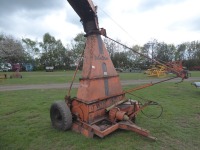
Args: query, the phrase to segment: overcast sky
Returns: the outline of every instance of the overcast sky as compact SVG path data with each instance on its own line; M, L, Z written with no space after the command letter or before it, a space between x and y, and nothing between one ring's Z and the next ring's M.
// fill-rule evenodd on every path
M142 45L147 42L156 39L161 42L179 44L183 42L196 40L200 40L200 0L103 0L93 0L94 4L99 6L98 7L99 26L105 28L109 37L120 40L130 46L137 44ZM64 44L68 43L79 33L84 31L78 17L66 0L0 0L0 33L11 34L18 38L30 38L34 40L41 40L43 35L47 32L49 33L57 39L61 39Z

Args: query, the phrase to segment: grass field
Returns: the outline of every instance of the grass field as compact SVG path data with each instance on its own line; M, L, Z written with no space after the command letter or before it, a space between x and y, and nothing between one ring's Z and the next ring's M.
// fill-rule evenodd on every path
M155 142L152 141L133 132L129 131L119 130L102 139L98 137L94 137L93 139L89 139L80 134L70 131L64 132L58 131L52 128L51 125L49 113L49 108L53 101L63 99L66 93L66 89L36 90L28 90L18 91L0 92L0 149L27 149L44 150L42 149L74 150L78 149L85 150L107 149L112 150L120 149L127 150L137 149L138 150L160 149L167 150L165 149L198 150L200 147L200 142L199 138L200 132L200 89L197 89L188 82L185 82L180 84L168 83L159 84L149 88L135 92L134 94L141 97L155 101L162 105L164 109L163 114L159 119L151 119L146 117L140 113L137 118L136 124L151 131L151 135L159 139ZM30 80L24 81L27 78L22 79L23 84L34 84L49 83L49 80L58 79L52 83L63 83L60 81L65 81L66 75L65 77L66 72L56 72L48 74L41 72L37 72L35 75L42 78L38 79L31 73L24 73L25 78L26 77ZM139 76L136 74L127 74L123 73L119 75L123 79L129 79L130 76ZM150 109L149 107L148 113L158 112L159 108ZM5 84L19 84L16 78L16 82L13 81ZM75 96L76 90L74 88L71 94ZM48 75L49 78L45 81L42 80L47 77L43 75ZM131 98L138 99L131 95L126 96ZM126 89L131 88L131 85L123 88ZM139 100L144 103L146 100ZM68 76L71 80L71 75Z
M44 72L21 72L21 73L23 77L22 79L17 78L9 79L9 78L5 80L0 81L0 85L12 85L21 84L19 85L26 84L39 84L62 83L66 83L71 82L74 72L75 71L62 71L50 72L46 72L42 71ZM147 77L147 75L142 73L120 73L120 79L125 80L150 79L155 78L153 77ZM200 72L198 71L192 71L191 73L192 77L200 77ZM75 81L76 82L78 82L80 77L81 77L81 71L78 71ZM7 74L8 78L12 73L13 72L8 72ZM1 72L0 72L1 75L3 73ZM167 75L170 76L172 75Z

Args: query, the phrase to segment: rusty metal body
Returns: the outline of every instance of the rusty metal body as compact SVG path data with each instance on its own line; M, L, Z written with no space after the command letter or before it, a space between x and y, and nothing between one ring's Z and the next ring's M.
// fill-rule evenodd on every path
M175 70L180 71L184 70L183 69L182 61L174 61L166 63L167 66L174 69ZM167 71L170 72L172 71L168 69Z
M105 136L109 134L118 129L122 129L129 130L133 131L139 134L155 140L156 138L150 136L149 131L141 128L134 124L131 120L133 120L136 116L135 112L139 111L139 108L136 102L132 102L130 101L117 106L111 109L108 112L104 109L110 104L112 99L103 99L102 102L97 102L90 104L83 104L78 108L77 109L78 106L73 104L77 102L77 100L73 100L72 107L72 114L75 114L76 118L72 125L72 130L77 131L75 132L81 133L87 137L92 137L96 135L103 138ZM113 98L113 100L118 100L120 99Z
M118 74L115 69L103 42L101 38L100 34L92 34L87 37L86 46L84 52L84 61L82 74L82 78L80 78L80 85L77 93L77 97L70 100L70 104L71 111L74 116L75 120L73 121L72 128L75 131L83 134L88 137L93 137L94 134L103 137L107 135L120 128L121 129L131 130L136 132L145 136L151 137L148 131L136 126L131 120L135 118L136 114L134 114L139 108L137 102L132 101L125 98L125 94L122 89Z
M97 12L96 11L97 7L94 6L91 0L67 0L79 16L83 25L84 30L86 33L86 39L87 37L84 53L84 60L83 65L82 76L80 79L80 84L77 92L77 96L73 98L70 97L71 83L68 94L65 98L65 102L57 102L51 105L50 114L53 126L59 129L66 130L70 128L75 131L81 133L87 137L92 137L96 135L100 137L103 137L109 134L118 129L123 129L132 131L149 138L155 140L155 137L150 136L149 131L141 128L137 126L134 122L136 116L139 111L145 108L148 104L144 105L140 108L137 101L125 98L125 94L151 86L165 81L160 81L156 83L152 83L148 84L125 91L123 91L120 81L119 76L115 69L108 53L102 40L101 35L107 37L105 29L99 29L98 24ZM185 74L181 72L177 72L173 69L179 77L185 78ZM72 81L73 84L74 77ZM123 45L124 46L128 48L127 46ZM158 63L162 65L161 63L157 62ZM76 71L74 76L75 78ZM166 81L170 79L166 79ZM114 42L118 43L117 41Z
M105 29L99 29L98 24L98 19L96 13L96 8L93 4L91 0L67 0L79 16L83 25L87 40L84 52L84 59L82 72L82 76L80 79L80 83L77 94L77 97L71 99L70 96L66 96L66 102L70 109L73 116L72 130L83 134L88 137L93 137L94 134L100 136L98 137L103 137L109 134L118 129L122 129L129 130L136 132L144 136L154 139L156 139L150 136L148 131L137 126L133 122L139 109L140 109L138 103L135 101L126 99L125 94L122 89L120 81L119 76L115 69L108 53L102 40L101 35L106 35Z

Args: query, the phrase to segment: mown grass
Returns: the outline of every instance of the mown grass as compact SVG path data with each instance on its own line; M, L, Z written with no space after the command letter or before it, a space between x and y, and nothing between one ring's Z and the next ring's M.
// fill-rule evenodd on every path
M10 78L3 80L0 81L0 85L10 85L34 84L42 84L61 83L67 83L71 82L72 78L74 74L74 71L60 71L50 72L46 72L42 71L44 72L21 72L21 73L23 77L22 79L18 78L14 78L10 79ZM157 78L155 77L148 77L146 74L142 73L119 73L120 79L123 80L131 80L144 79L148 79ZM191 73L192 77L200 77L200 71L194 71L192 72ZM78 82L80 77L81 77L81 71L78 71L77 75L75 79L75 82ZM12 73L13 72L8 72L7 74L8 78ZM169 75L167 77L171 76L173 75ZM162 78L166 78L164 77L159 77Z
M159 139L155 142L152 141L133 132L129 131L119 130L102 139L96 136L92 139L87 138L80 134L71 131L63 132L52 129L49 114L49 108L53 101L63 99L66 93L64 89L59 90L55 89L47 90L30 90L18 91L0 92L0 149L33 149L40 150L47 149L58 150L67 149L74 150L78 149L85 150L107 149L112 150L122 149L124 150L135 149L139 150L160 149L166 150L167 149L187 149L197 150L200 146L199 133L200 135L200 103L199 99L200 95L200 89L197 89L187 82L181 84L167 83L157 85L140 91L134 92L135 95L158 102L164 107L163 115L158 119L153 119L147 118L140 113L137 118L136 124L151 131L151 134ZM126 96L137 100L138 98L131 95ZM77 89L74 89L72 94L75 95ZM126 89L132 88L131 86L123 88ZM144 103L147 100L139 100Z
M66 83L71 81L74 73L74 71L60 71L50 72L46 72L42 71L44 72L20 72L21 76L22 74L22 79L20 78L13 78L11 79L9 78L12 73L13 75L13 72L8 72L7 74L8 78L2 81L1 82L0 84L3 85L8 85L25 84L42 84L59 83ZM74 81L78 81L79 78L81 73L82 72L78 71L76 80Z

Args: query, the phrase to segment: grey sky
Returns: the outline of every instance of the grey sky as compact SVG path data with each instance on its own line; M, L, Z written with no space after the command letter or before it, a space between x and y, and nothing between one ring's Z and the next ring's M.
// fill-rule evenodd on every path
M138 9L142 11L145 11L155 9L157 7L162 7L164 5L168 5L172 4L172 5L177 3L181 3L185 1L186 0L140 0Z
M108 0L104 1L100 0L92 0L99 7L98 12L100 27L106 28L107 32L110 37L119 39L124 42L130 45L137 44L143 44L155 38L155 39L169 43L173 43L178 44L182 42L196 40L200 40L200 10L198 7L200 4L199 0L125 0L121 1L113 0ZM79 18L68 3L67 0L0 0L0 32L2 33L14 35L16 37L20 38L24 37L33 39L34 40L41 40L43 35L47 32L56 37L56 39L61 39L65 44L70 42L78 33L83 32L82 26Z

